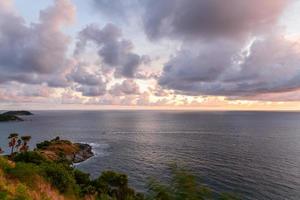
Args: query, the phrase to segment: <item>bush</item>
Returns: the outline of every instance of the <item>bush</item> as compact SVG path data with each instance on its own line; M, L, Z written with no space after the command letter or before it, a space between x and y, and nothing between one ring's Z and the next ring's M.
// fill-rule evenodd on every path
M127 175L114 172L115 171L104 171L98 179L98 182L107 184L108 185L114 187L122 187L127 186L128 182L128 178Z
M151 180L148 186L148 192L147 200L205 200L209 199L230 200L238 200L240 199L230 194L221 194L213 199L213 194L210 189L197 183L195 176L189 172L181 168L176 165L171 165L171 180L169 184L162 184L154 180Z
M0 199L3 200L7 200L8 198L8 191L1 191L0 189Z
M95 186L98 193L101 197L107 195L114 199L121 200L138 200L143 199L143 196L139 194L137 196L132 188L128 187L128 180L127 175L118 173L111 171L104 171L106 172L102 172L101 176L97 178L97 179L93 181L93 185Z
M1 169L5 171L6 171L11 168L11 166L8 162L8 160L1 156L0 159L0 169Z
M17 162L14 168L9 168L7 171L8 174L18 179L22 182L25 183L30 186L34 186L34 185L36 178L40 173L41 172L38 166L34 164L30 163L27 163Z
M48 162L48 160L39 153L35 151L30 151L28 152L24 152L16 154L13 159L16 162L20 162L31 163L39 165L43 163Z
M237 198L239 197L232 195L234 194L224 193L222 194L221 194L219 199L222 200L240 200L240 198Z
M80 196L82 196L82 197L86 195L92 195L96 193L96 189L92 184L91 180L90 179L90 175L87 173L85 173L77 169L74 169L74 172L73 172L76 183L76 184L80 186Z
M46 180L47 180L56 188L62 193L73 193L77 196L79 189L78 185L76 185L76 182L73 175L71 171L67 169L65 165L53 163L44 163L41 165L42 175Z
M18 185L16 192L16 197L15 195L14 200L32 200L32 197L31 199L27 192L27 189L25 185L19 184L21 185Z
M85 173L77 169L74 169L74 177L76 181L77 184L80 185L86 185L90 184L91 180L90 182L90 175L87 173Z
M46 149L50 144L51 146L51 142L46 140L47 141L44 141L40 143L36 144L37 149Z
M171 167L172 177L170 184L162 184L154 180L151 181L148 187L149 189L149 194L148 199L163 200L198 200L211 199L212 195L211 191L207 188L198 184L194 176L188 172L182 169L181 169L174 165L174 166Z

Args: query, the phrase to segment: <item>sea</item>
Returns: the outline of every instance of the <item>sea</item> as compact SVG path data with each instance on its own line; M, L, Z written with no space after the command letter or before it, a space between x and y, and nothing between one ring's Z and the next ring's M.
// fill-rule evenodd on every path
M146 192L150 177L163 182L170 180L170 165L175 163L188 170L195 175L200 183L211 188L215 194L226 192L233 193L242 199L251 200L300 200L300 113L296 112L228 112L172 111L139 111L117 110L107 110L103 111L35 111L33 116L24 117L25 122L0 122L0 145L8 154L7 139L9 133L16 132L22 135L32 135L30 143L32 149L36 143L54 138L58 136L63 139L90 144L93 148L95 156L75 166L95 178L104 170L112 170L127 174L129 178L129 185L142 192Z

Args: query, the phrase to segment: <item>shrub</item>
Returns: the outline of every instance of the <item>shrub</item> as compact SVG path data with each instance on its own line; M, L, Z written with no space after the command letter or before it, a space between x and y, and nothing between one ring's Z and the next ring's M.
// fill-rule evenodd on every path
M128 182L128 178L127 175L114 172L115 171L104 171L98 179L98 181L109 185L109 186L116 187L122 187L127 186Z
M46 140L47 141L44 141L40 143L36 144L37 149L46 149L50 144L51 146L51 142Z
M90 175L87 173L85 173L77 169L75 169L74 172L74 177L76 181L77 184L80 185L86 185L90 184Z
M7 200L8 198L8 192L6 191L1 191L0 189L0 199L3 200Z
M0 157L0 169L4 170L5 171L6 171L11 168L11 166L8 162L8 160L1 156Z
M25 183L30 186L34 186L35 181L37 176L40 174L40 170L38 166L34 164L30 163L17 162L14 168L9 168L7 171L8 174L18 179L22 182Z
M14 200L32 200L28 194L26 186L22 184L19 184L16 190L16 194L14 198Z
M128 180L127 175L118 173L111 171L103 171L100 177L93 181L93 185L95 186L98 193L103 196L108 195L112 198L118 200L129 200L131 199L136 200L143 199L141 194L137 195L136 195L134 190L132 188L128 187Z
M23 152L15 155L16 156L12 159L16 162L20 162L31 163L39 165L43 163L48 162L48 160L39 153L35 151L31 151L27 152Z
M190 174L186 171L185 170L175 167L170 171L172 171L172 175L170 184L161 184L161 183L154 180L151 180L148 186L149 191L148 198L148 199L163 200L198 200L211 199L211 194L210 190L200 185L198 185L196 181L194 176Z
M213 198L213 195L210 189L197 183L195 176L189 172L181 168L176 165L171 165L171 180L169 184L163 184L154 180L151 180L148 186L148 192L147 200L205 200L209 199L230 200L238 200L240 199L230 194L222 194Z
M76 196L79 192L79 188L77 185L72 173L65 166L61 164L51 163L43 163L41 166L42 173L43 177L47 180L56 188L62 193L74 193Z
M240 198L237 198L239 197L232 195L234 194L224 193L222 194L221 194L219 199L222 200L240 200Z
M90 175L87 173L85 173L77 169L74 169L74 172L73 172L76 183L76 184L80 186L80 196L91 195L95 194L96 193L96 189L92 184L91 180L90 179Z

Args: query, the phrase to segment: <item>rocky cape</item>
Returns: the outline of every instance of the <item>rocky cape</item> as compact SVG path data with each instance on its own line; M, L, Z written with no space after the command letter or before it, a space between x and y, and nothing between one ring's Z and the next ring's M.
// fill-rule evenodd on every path
M95 155L92 151L92 147L88 144L80 143L73 143L67 140L62 140L58 137L54 139L53 140L41 142L42 143L37 144L37 148L35 150L39 152L48 159L53 161L66 160L72 163L79 163L84 161Z

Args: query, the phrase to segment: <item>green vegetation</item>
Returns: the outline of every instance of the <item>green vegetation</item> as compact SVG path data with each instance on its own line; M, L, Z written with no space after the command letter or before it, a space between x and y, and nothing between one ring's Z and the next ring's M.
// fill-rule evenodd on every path
M10 111L0 114L0 122L18 121L25 121L21 118L17 116L23 116L34 115L31 112L27 111Z
M5 115L7 114L3 115L5 114L0 114L0 122L16 121L23 121L23 119L14 115Z
M148 185L148 192L144 194L137 192L128 185L128 179L127 175L111 171L104 171L97 179L91 179L90 175L72 167L68 161L58 161L50 160L43 154L36 149L35 151L29 151L15 152L10 156L6 158L4 156L0 157L0 199L14 200L18 199L27 200L44 199L99 200L206 200L210 199L229 200L237 200L231 195L223 194L216 197L209 188L198 184L195 177L189 172L174 165L170 168L172 176L170 182L162 184L156 180L151 180ZM39 148L49 147L48 142L39 144ZM15 134L9 137L11 142L12 138L16 138L19 136ZM31 137L23 138L23 143L29 139Z
M162 184L154 180L153 179L150 183L150 195L151 199L164 200L179 200L184 199L195 200L199 200L212 199L212 193L210 189L206 187L197 184L197 182L194 176L190 173L183 169L182 169L175 165L174 164L171 168L172 175L172 179L170 184Z

